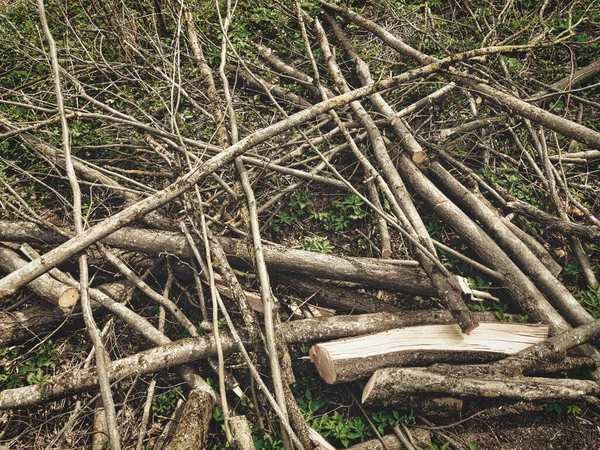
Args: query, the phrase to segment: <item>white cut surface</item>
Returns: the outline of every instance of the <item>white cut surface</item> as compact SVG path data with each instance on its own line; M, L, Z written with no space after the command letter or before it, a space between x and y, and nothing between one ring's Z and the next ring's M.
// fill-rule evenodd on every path
M445 325L433 325L410 327L392 330L367 336L346 339L319 344L318 346L326 350L333 359L337 357L349 357L353 354L362 357L370 357L399 351L432 350L465 351L477 351L510 354L514 354L530 346L545 340L548 336L548 327L543 325L502 323L480 323L478 327L468 335L461 332L460 328L457 324Z

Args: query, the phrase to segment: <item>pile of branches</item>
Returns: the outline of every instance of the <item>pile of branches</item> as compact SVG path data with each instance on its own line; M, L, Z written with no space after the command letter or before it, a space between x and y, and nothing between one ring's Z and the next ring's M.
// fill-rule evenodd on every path
M226 440L236 449L254 448L250 424L277 423L285 448L333 448L307 424L289 388L295 380L289 350L292 344L308 344L414 326L447 325L465 340L499 315L473 313L473 299L504 300L514 312L547 326L551 337L514 353L494 351L464 359L451 349L424 355L410 348L390 357L344 356L343 367L330 383L371 377L363 393L364 403L460 412L463 398L497 397L507 401L562 402L598 407L598 349L589 342L600 336L597 280L600 135L592 81L600 72L600 62L592 61L535 85L526 85L536 54L560 58L560 46L576 51L596 42L571 40L582 26L597 37L598 24L573 11L577 4L548 9L547 2L530 19L532 25L506 36L505 25L523 13L511 2L488 13L495 21L479 23L463 47L442 43L431 9L382 5L358 11L324 1L276 3L274 7L185 1L56 3L50 6L39 0L36 5L16 2L1 9L0 182L3 186L0 231L0 295L6 302L0 317L1 348L45 340L57 330L84 322L90 344L85 362L22 386L0 391L0 410L16 411L99 389L97 397L76 397L66 422L53 430L44 446L77 446L74 429L86 408L95 408L94 448L142 447L145 441L171 449L205 447L215 406L223 410ZM321 239L321 253L297 249L298 229L285 211L288 198L301 190L350 196L356 208L356 230L331 236L343 245L359 238L370 245L360 256L333 255ZM142 416L128 418L114 396L119 384L172 367L188 387L176 424L157 441L145 437L156 381L149 383ZM443 309L402 313L399 305L381 300L383 290L434 299ZM588 301L583 305L560 277L564 261L575 262ZM475 290L447 262L451 258L488 282L495 296ZM15 445L34 448L21 423L8 421L2 438ZM127 327L128 339L149 348L138 352L120 342L106 343L114 326ZM547 378L576 366L585 367L586 379ZM249 418L230 404L234 394L256 408ZM211 386L197 362L205 360L219 381ZM296 298L275 296L273 286L285 286ZM326 363L316 347L310 353L317 367ZM414 448L406 431L396 430L405 447ZM477 21L470 8L459 11L450 12ZM4 352L4 382L12 364ZM145 298L157 308L136 308ZM227 355L239 355L237 370ZM565 27L552 25L568 16ZM186 301L174 302L174 291Z

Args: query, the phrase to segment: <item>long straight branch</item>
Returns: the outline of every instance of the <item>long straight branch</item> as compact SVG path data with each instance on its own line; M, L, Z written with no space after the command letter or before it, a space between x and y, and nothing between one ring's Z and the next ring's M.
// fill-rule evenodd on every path
M110 387L110 378L109 374L110 360L103 343L100 331L94 320L89 295L89 281L87 257L84 253L79 259L80 283L80 291L83 315L87 330L96 349L96 367L105 414L110 446L112 450L120 450L120 437L117 424L114 401ZM71 159L70 134L64 104L60 79L60 73L56 45L48 24L43 0L38 0L38 7L42 27L50 48L50 53L57 105L59 111L62 135L62 145L67 175L73 195L73 211L76 233L80 236L85 232L81 210L82 203L80 186Z

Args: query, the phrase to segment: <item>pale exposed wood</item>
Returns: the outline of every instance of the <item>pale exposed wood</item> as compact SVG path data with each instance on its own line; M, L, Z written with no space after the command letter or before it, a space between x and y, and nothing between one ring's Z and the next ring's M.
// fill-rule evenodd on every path
M496 358L501 355L511 355L546 339L548 335L548 327L542 325L498 323L482 323L469 335L463 334L457 325L430 325L391 330L376 334L317 344L310 349L310 357L322 378L329 384L349 381L368 376L379 368L400 365L424 365L439 362L450 362L484 361Z
M316 450L337 450L333 446L326 441L321 435L312 428L309 427L308 429L310 437L314 444Z
M44 275L30 282L28 287L38 295L42 299L58 307L67 309L75 305L79 299L79 290L68 286L55 280L49 275ZM0 244L0 269L6 272L11 272L17 270L26 265L26 261L17 253L6 247Z
M425 320L437 323L452 323L452 316L446 311L415 311L396 315L387 313L356 316L337 316L290 322L281 325L281 334L286 343L310 343L323 340L333 339L420 323ZM112 362L111 374L117 379L136 374L141 375L176 366L216 355L216 348L212 334L161 344L158 337L151 339L159 346L119 360ZM89 369L79 369L57 375L47 382L21 388L0 391L0 410L30 406L94 388L97 382L95 370ZM231 353L237 349L237 344L230 334L222 332L221 336L224 353ZM480 320L493 320L494 314L483 313L474 315ZM112 312L118 315L119 311L113 308ZM147 338L153 337L148 334Z
M79 298L79 291L72 287L71 287L62 292L58 299L58 306L62 308L67 308L71 307L76 304Z

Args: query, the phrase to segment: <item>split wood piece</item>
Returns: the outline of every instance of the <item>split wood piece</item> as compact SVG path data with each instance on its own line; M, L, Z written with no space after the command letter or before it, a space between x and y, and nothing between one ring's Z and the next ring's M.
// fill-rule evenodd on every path
M454 323L452 317L447 311L417 311L394 315L389 313L370 314L359 316L338 316L289 322L280 326L282 339L288 344L308 343L382 331L388 329L427 323ZM213 334L188 338L162 345L119 360L112 361L110 367L111 381L116 381L128 376L152 373L168 368L185 364L205 358L216 356L217 352ZM95 368L74 370L57 375L47 382L21 388L0 391L0 410L20 408L31 406L95 388L98 382ZM228 354L237 350L237 344L229 333L221 333L221 340L224 354ZM494 313L478 313L474 316L481 321L494 321Z
M600 320L593 322L554 336L535 345L528 347L520 352L499 361L487 364L471 365L459 365L437 364L427 368L432 372L443 375L451 375L457 377L502 379L526 375L559 373L577 366L583 367L588 366L592 367L595 361L590 358L580 357L575 358L566 356L568 351L600 337Z
M439 395L444 394L462 397L504 398L508 400L546 402L572 402L588 404L596 407L600 406L600 402L597 397L600 393L600 387L596 382L587 380L564 379L533 377L514 377L507 379L458 377L450 375L441 375L426 369L410 368L385 368L375 372L363 390L362 403L366 405L375 405L401 403L405 403L406 395L425 394L423 393Z
M240 415L236 416L229 417L229 426L231 430L232 438L231 446L237 450L255 450L255 446L253 440L251 432L250 424L245 415Z
M480 323L480 326L467 335L463 334L457 325L433 325L403 328L370 335L317 344L310 349L310 358L323 380L330 384L352 381L369 376L377 369L394 366L420 366L443 362L459 363L464 362L485 362L513 354L542 341L548 337L548 327L530 324Z
M76 305L79 299L79 290L75 288L65 285L57 281L49 275L46 274L30 282L27 286L38 295L43 300L66 311ZM0 269L8 273L12 272L21 268L28 263L12 250L0 244Z
M479 82L463 77L459 70L450 67L449 72L457 84L480 93L493 102L511 111L536 123L579 142L585 143L594 149L600 149L600 133L570 120L560 117L534 105L528 103L500 90ZM415 49L379 25L348 9L333 4L323 0L319 0L324 7L341 15L380 38L386 44L398 52L422 64L430 64L441 61L437 58L430 56Z
M569 221L556 217L522 201L516 200L507 202L506 207L511 210L523 215L544 225L553 230L556 230L570 235L574 235L594 241L600 241L600 227L592 225L585 225Z
M314 277L353 282L380 289L390 289L425 296L435 295L435 291L424 272L417 267L391 264L384 262L376 262L372 259L345 257L305 251L276 245L265 245L264 252L266 263L270 270L293 273L297 275L306 275ZM108 246L155 255L167 253L183 258L189 258L191 252L188 247L186 239L181 233L133 228L123 228L103 238L102 242ZM65 238L29 222L0 220L0 240L19 242L33 242L53 244L65 242ZM217 238L233 264L239 267L251 267L251 258L244 241L223 237Z
M205 448L208 435L208 428L212 415L215 402L215 398L206 391L198 389L190 390L190 392L180 419L172 440L167 446L167 450L187 450L191 448Z
M572 329L560 334L556 335L541 343L533 346L496 364L500 366L518 366L524 373L531 372L537 372L545 365L551 365L564 358L568 350L581 346L581 344L591 342L600 337L600 319L588 324Z

